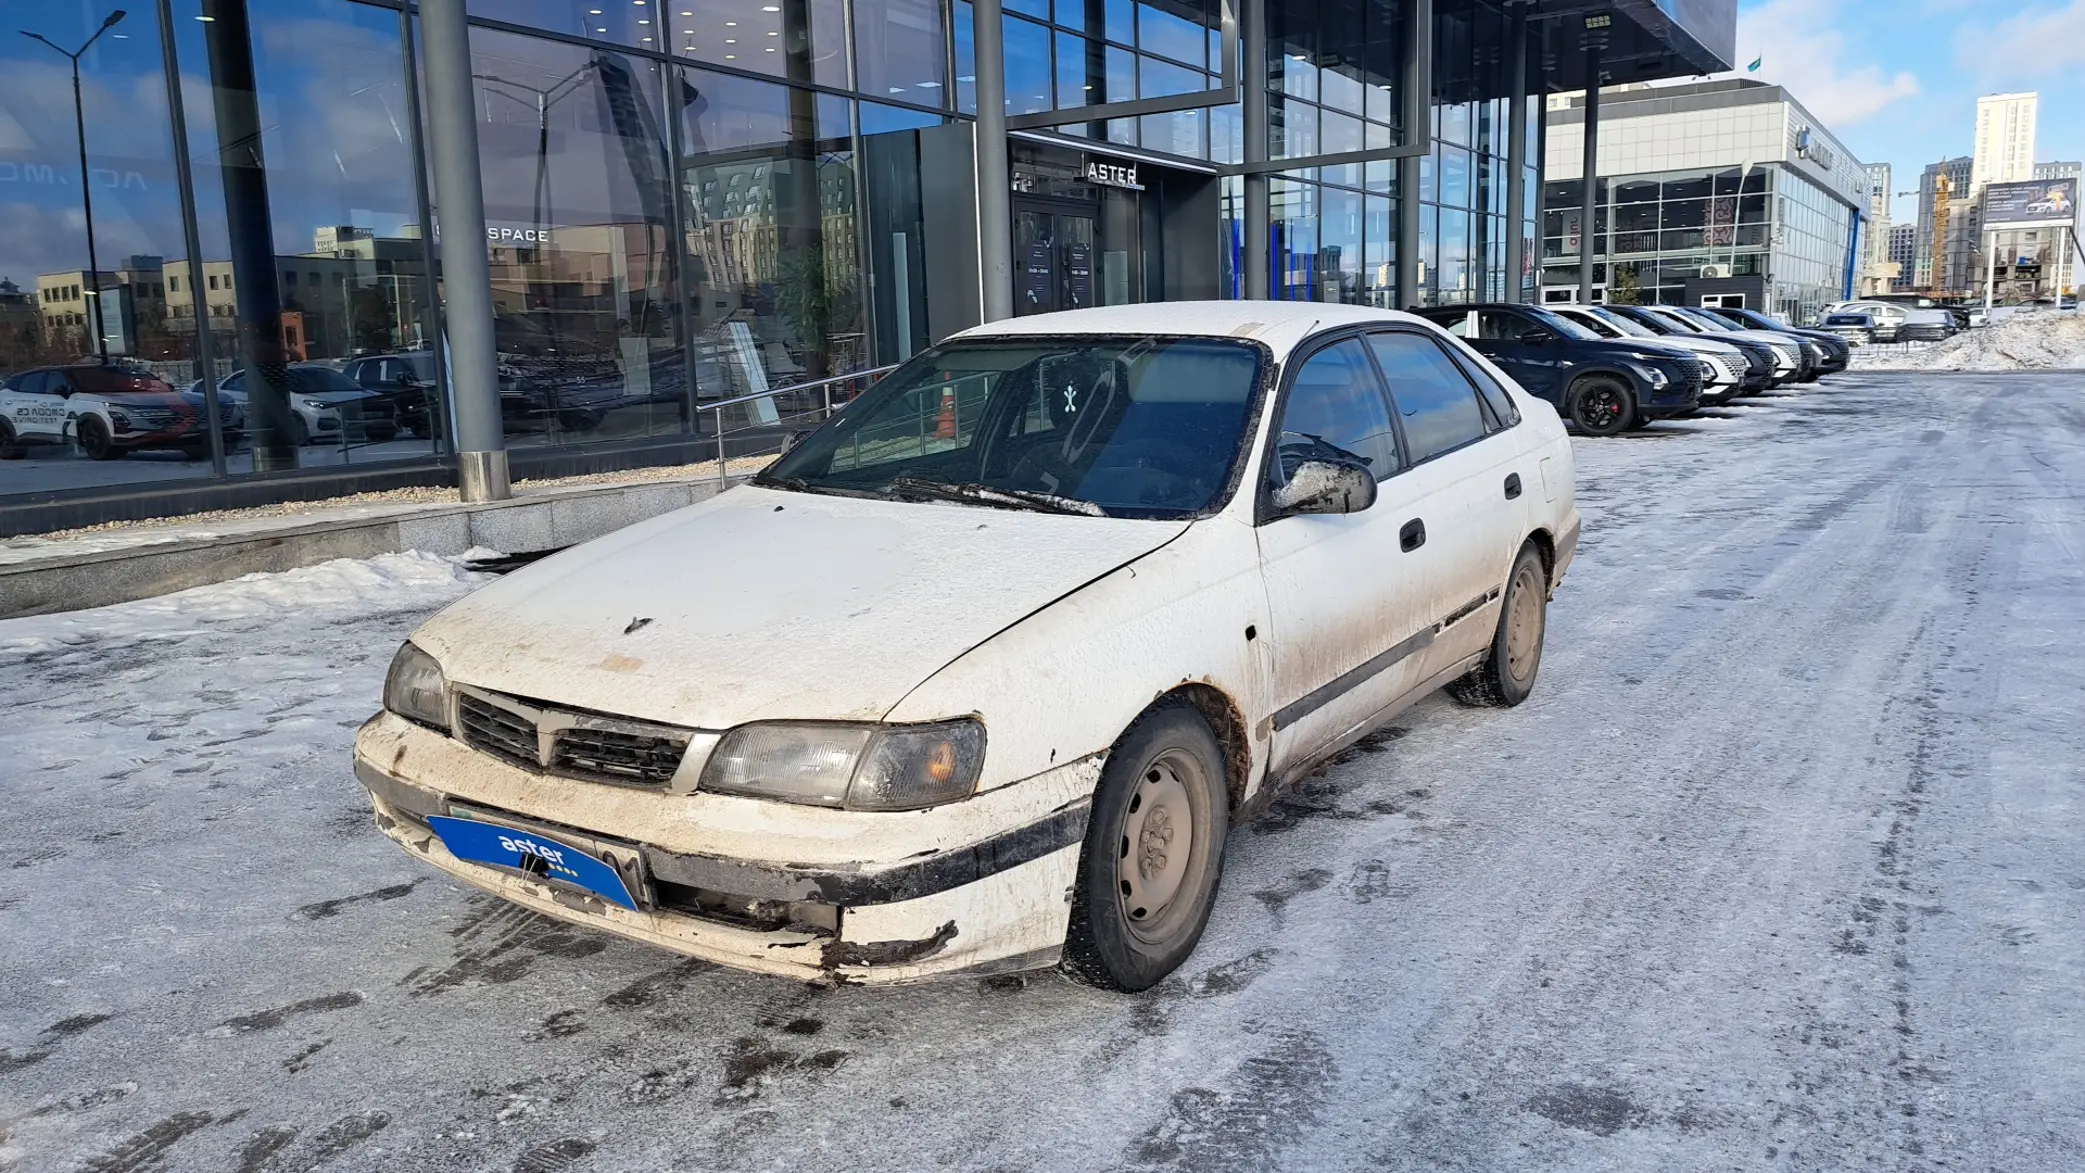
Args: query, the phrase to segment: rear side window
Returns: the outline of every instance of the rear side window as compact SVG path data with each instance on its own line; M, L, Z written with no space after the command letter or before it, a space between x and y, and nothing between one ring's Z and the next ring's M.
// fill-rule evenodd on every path
M1349 339L1314 353L1297 370L1282 411L1277 449L1278 475L1269 478L1283 484L1301 462L1311 459L1343 458L1362 461L1381 481L1399 469L1394 430L1379 380L1359 340Z
M1379 333L1369 335L1369 344L1388 381L1392 399L1400 418L1410 458L1415 464L1483 437L1487 433L1486 414L1470 381L1440 345L1427 338L1409 333Z
M1520 421L1521 416L1508 391L1468 354L1452 353L1455 363L1476 388L1499 428L1512 427Z

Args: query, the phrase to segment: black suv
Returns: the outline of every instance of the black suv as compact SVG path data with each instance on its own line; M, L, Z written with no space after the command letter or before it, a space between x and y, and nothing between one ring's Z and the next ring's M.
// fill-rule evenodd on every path
M1411 311L1447 329L1514 378L1526 391L1551 403L1565 419L1587 435L1610 436L1656 419L1688 414L1698 409L1703 379L1703 360L1688 351L1645 340L1608 341L1582 326L1538 306L1502 303L1421 309Z

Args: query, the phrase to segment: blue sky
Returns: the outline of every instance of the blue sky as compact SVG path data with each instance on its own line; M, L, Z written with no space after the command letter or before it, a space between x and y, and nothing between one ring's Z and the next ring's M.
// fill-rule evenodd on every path
M2040 96L2036 160L2085 160L2085 0L1742 0L1739 21L1739 73L1784 85L1864 162L1890 162L1896 192L1916 190L1920 168L1939 159L1971 153L1977 95L2035 90ZM1896 199L1892 215L1900 222L1915 216L1916 197ZM1741 72L1755 57L1763 60L1757 75Z

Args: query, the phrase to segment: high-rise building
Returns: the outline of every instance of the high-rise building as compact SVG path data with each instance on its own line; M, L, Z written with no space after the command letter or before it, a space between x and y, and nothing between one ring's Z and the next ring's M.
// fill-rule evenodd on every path
M1904 274L1911 288L1927 290L1949 288L1947 267L1943 262L1947 255L1951 221L1957 220L1962 209L1966 207L1973 160L1966 155L1928 165L1921 173L1915 266Z
M2027 92L1981 96L1978 100L1976 135L1968 196L1974 197L1986 184L2029 180L2033 179L2038 93Z
M1887 259L1897 266L1897 276L1892 279L1888 291L1895 292L1909 288L1916 268L1918 225L1911 223L1891 225L1887 240Z
M1861 271L1858 292L1865 297L1890 291L1892 281L1903 271L1890 271L1889 243L1892 226L1890 211L1892 169L1889 163L1872 163L1864 165L1867 189L1866 221L1862 227Z
M2067 178L2079 178L2085 174L2085 164L2078 161L2051 161L2034 164L2031 179L2036 180L2059 180Z

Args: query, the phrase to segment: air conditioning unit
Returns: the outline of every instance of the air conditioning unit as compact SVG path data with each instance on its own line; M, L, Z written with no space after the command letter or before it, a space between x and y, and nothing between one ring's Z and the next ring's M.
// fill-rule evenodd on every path
M1700 267L1699 276L1704 279L1721 278L1727 278L1732 275L1731 266L1723 264L1711 264Z

